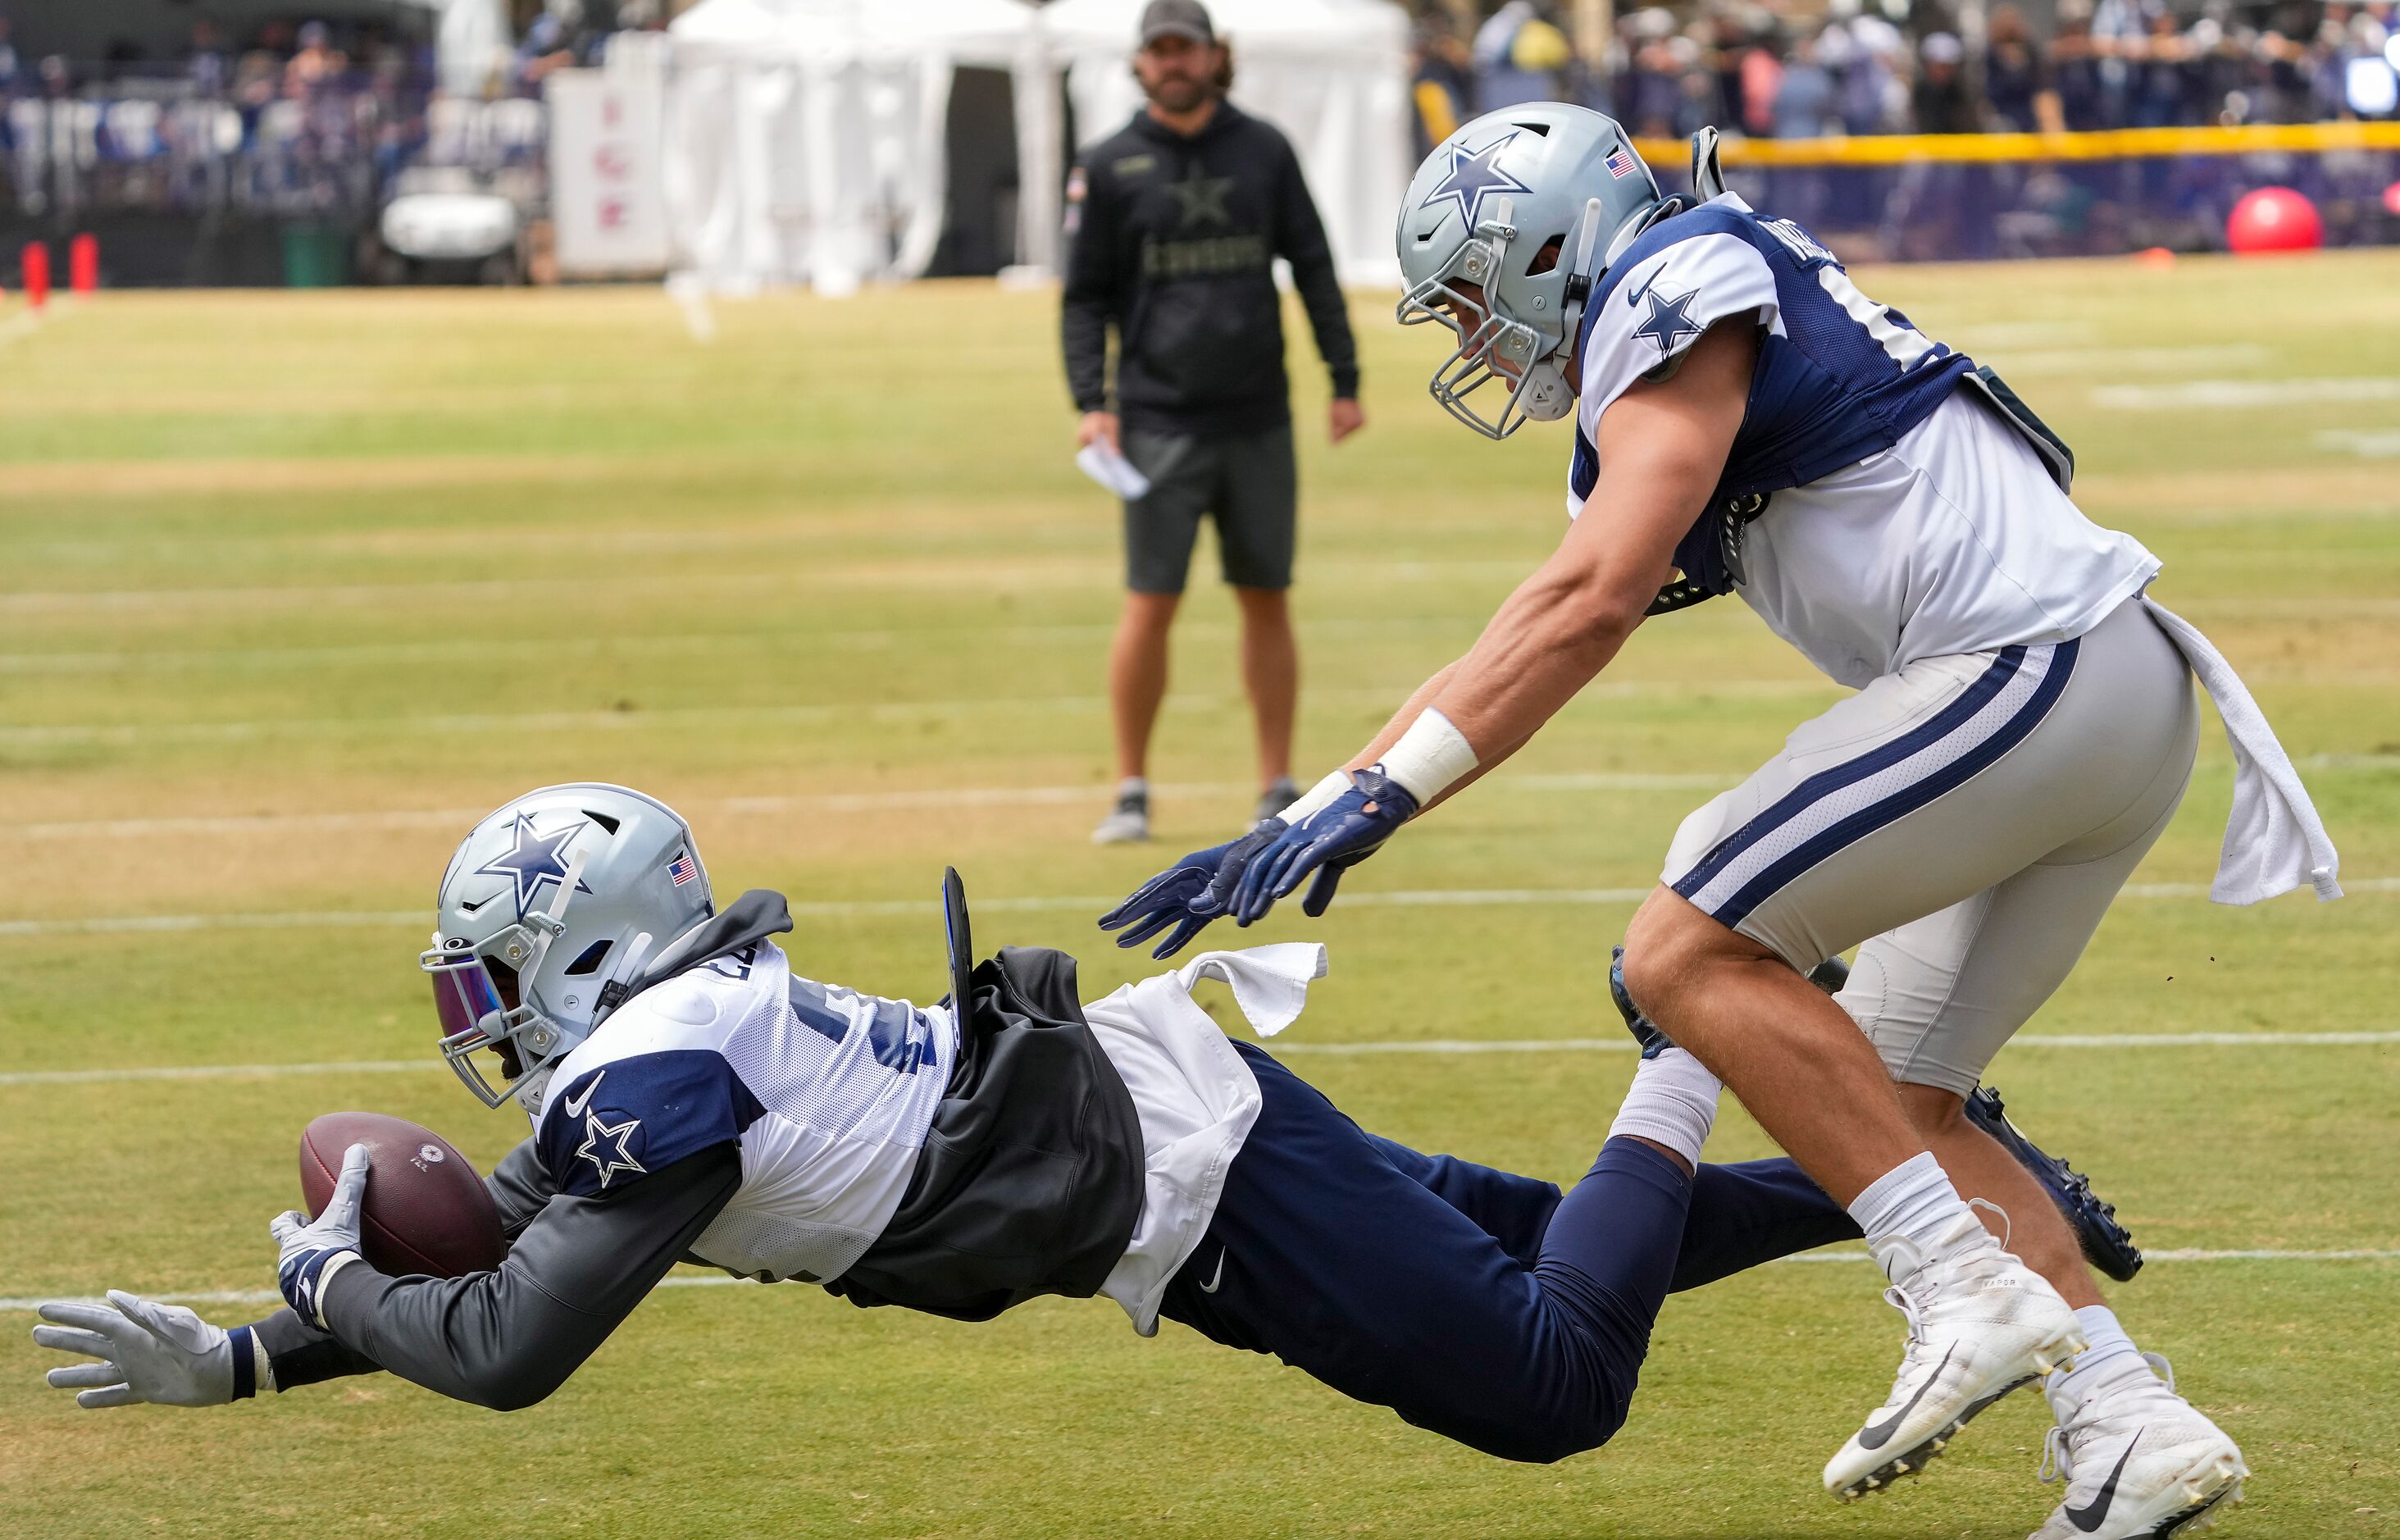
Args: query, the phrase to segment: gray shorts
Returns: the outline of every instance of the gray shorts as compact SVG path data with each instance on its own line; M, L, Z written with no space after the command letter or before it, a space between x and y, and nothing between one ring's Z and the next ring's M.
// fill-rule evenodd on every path
M1792 733L1783 751L1747 781L1690 815L1676 836L1661 880L1715 919L1804 970L1858 945L1859 958L1840 1001L1874 1042L1896 1081L1970 1093L1995 1054L2066 979L2116 894L2176 810L2195 759L2199 712L2184 657L2135 598L2076 641L1925 660L1877 680Z
M1259 433L1207 437L1127 430L1121 439L1125 456L1152 484L1146 497L1124 503L1127 588L1140 593L1180 594L1203 516L1216 519L1223 580L1237 587L1280 590L1290 587L1295 546L1296 479L1292 430L1288 425Z

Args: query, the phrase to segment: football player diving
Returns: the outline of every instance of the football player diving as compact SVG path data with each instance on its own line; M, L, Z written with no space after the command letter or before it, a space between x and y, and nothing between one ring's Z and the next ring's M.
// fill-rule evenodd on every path
M1665 196L1616 122L1578 107L1532 103L1479 117L1435 148L1406 194L1397 227L1404 323L1439 322L1456 340L1430 388L1461 422L1500 440L1530 419L1575 418L1564 539L1462 657L1426 681L1366 747L1280 816L1174 865L1101 920L1135 941L1173 921L1162 958L1220 916L1252 924L1306 880L1305 912L1322 913L1342 876L1411 820L1506 760L1609 663L1643 618L1730 592L1851 695L1792 733L1782 753L1685 820L1625 941L1624 983L1659 1029L1727 1083L1771 1136L1860 1223L1909 1326L1892 1390L1823 1469L1828 1492L1855 1498L1923 1468L1967 1420L2017 1386L2041 1380L2058 1422L2044 1465L2067 1484L2038 1540L2162 1536L2201 1522L2247 1474L2234 1442L2177 1395L2105 1305L2067 1228L1968 1111L1991 1057L2066 978L2118 891L2176 810L2196 756L2195 672L2226 719L2237 766L2233 812L2213 897L2245 904L2306 885L2336 898L2337 856L2295 770L2240 680L2202 635L2145 595L2161 564L2131 537L2092 524L2068 497L2072 455L1995 376L1862 293L1835 258L1794 222L1760 214L1722 185L1711 130L1695 137L1692 194ZM1808 987L1808 972L1855 946L1859 961L1836 1000Z
M217 1404L380 1369L452 1397L506 1411L539 1402L567 1379L680 1260L763 1281L810 1281L848 1299L981 1321L1035 1296L1109 1296L1147 1336L1165 1315L1224 1344L1273 1354L1347 1394L1497 1457L1548 1462L1604 1443L1623 1420L1664 1296L1860 1230L1788 1160L1701 1164L1719 1088L1690 1056L1654 1038L1591 1170L1570 1191L1369 1135L1262 1050L1229 1040L1190 998L1198 976L1220 977L1261 1033L1287 1026L1324 965L1322 947L1293 943L1209 955L1084 1005L1071 957L1016 947L969 969L962 899L949 887L952 995L925 1008L805 978L771 937L792 924L782 895L754 890L718 910L688 825L664 804L623 787L573 784L532 792L494 811L460 844L441 884L430 974L446 1059L485 1105L521 1104L534 1127L486 1179L510 1247L498 1269L450 1279L385 1275L361 1257L360 1202L376 1178L355 1145L321 1215L275 1220L283 1312L229 1331L135 1295L42 1305L38 1343L96 1359L48 1372L86 1406ZM2139 1261L2080 1178L2021 1140L2016 1147L2103 1249Z

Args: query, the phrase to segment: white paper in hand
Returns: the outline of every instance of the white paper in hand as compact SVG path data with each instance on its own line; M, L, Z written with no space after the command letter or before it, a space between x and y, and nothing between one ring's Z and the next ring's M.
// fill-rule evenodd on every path
M1076 466L1088 477L1118 497L1130 500L1145 497L1151 488L1150 480L1106 441L1098 439L1079 451L1075 457Z

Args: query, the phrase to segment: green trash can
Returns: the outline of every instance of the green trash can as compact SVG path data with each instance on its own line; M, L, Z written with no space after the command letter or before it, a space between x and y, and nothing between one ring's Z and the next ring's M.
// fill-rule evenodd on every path
M316 223L296 223L284 225L280 231L281 252L286 285L294 288L320 288L343 286L349 283L350 233L341 226Z

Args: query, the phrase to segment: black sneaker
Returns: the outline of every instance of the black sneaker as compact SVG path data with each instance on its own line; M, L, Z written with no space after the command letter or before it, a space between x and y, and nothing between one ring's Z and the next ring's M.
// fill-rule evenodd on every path
M2118 1282L2131 1281L2143 1266L2143 1256L2127 1229L2116 1220L2114 1206L2093 1192L2089 1178L2073 1170L2066 1161L2048 1154L2034 1144L2007 1119L2000 1096L1990 1086L1979 1086L1964 1102L1967 1118L2003 1146L2042 1186L2077 1235L2084 1258L2097 1270Z
M1641 1048L1641 1056L1645 1059L1655 1058L1672 1043L1656 1025L1641 1013L1627 992L1623 977L1624 947L1617 946L1612 948L1612 961L1608 974L1611 996L1628 1029Z

